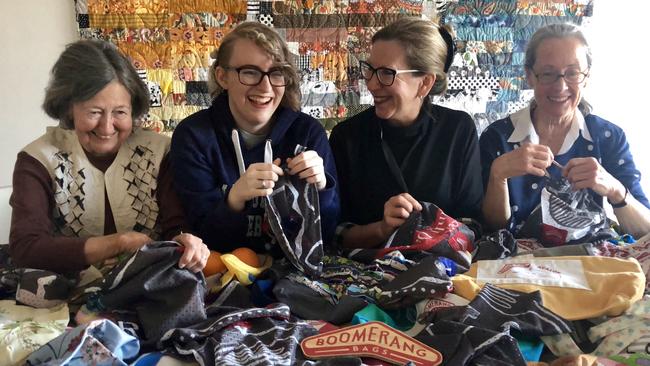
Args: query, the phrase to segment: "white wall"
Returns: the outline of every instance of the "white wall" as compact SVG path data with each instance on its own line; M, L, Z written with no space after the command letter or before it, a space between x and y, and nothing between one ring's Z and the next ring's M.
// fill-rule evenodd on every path
M650 11L650 4L645 0L632 0L614 1L603 0L595 2L594 15L586 29L594 58L590 84L585 96L594 107L594 113L622 127L626 133L636 164L642 175L641 183L646 195L650 195L650 117L649 100L650 74L647 67L649 53L646 46L647 22L647 15Z
M11 192L11 187L7 187L5 188L0 188L0 245L8 243L9 230L10 224L11 212L11 208L8 204Z
M49 76L49 71L66 44L78 38L74 9L74 0L44 0L12 1L2 0L0 4L0 79L2 83L0 90L0 125L2 129L0 136L0 209L0 244L7 243L10 217L8 201L11 190L11 178L16 155L22 147L42 134L46 126L56 123L45 115L40 108Z

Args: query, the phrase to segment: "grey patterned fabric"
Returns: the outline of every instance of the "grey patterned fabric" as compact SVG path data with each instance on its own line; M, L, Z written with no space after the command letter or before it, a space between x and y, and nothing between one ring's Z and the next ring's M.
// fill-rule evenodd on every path
M193 273L186 269L179 269L177 263L181 255L180 247L174 242L155 242L145 246L114 268L104 279L95 293L90 297L86 306L90 311L101 312L109 310L128 310L135 311L145 334L143 342L149 344L156 342L170 329L198 323L206 319L204 300L205 290L205 280L201 272Z
M573 191L570 183L565 177L546 177L546 185L542 191L540 205L535 208L521 228L515 235L519 238L535 238L540 240L544 246L556 246L560 245L593 242L614 238L616 234L609 226L610 222L605 213L604 209L594 200L589 191L585 189Z
M319 277L322 270L322 258L324 254L321 224L319 198L317 188L297 175L293 175L286 173L277 180L272 195L264 197L265 207L265 212L273 233L288 260L300 271L312 276ZM305 149L299 145L296 149L296 156Z
M300 341L309 336L317 334L317 330L309 324L291 317L288 305L276 304L265 308L240 309L226 306L208 307L208 320L189 327L174 329L166 333L161 340L161 346L170 352L191 357L202 365L296 365L305 361L299 346Z

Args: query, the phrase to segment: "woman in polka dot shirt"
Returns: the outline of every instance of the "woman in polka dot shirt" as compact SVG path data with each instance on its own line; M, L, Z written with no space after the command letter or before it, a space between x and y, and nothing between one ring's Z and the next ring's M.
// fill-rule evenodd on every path
M483 182L486 190L482 208L486 223L493 229L505 228L516 231L539 203L545 174L566 176L575 189L590 189L596 201L602 203L605 197L614 208L614 212L624 231L635 236L641 236L650 232L650 204L640 185L640 173L635 166L625 135L621 128L591 113L591 107L582 97L582 92L588 82L591 63L591 50L580 28L572 24L554 24L540 28L529 41L526 52L525 63L527 80L534 90L534 99L529 106L489 126L480 138Z

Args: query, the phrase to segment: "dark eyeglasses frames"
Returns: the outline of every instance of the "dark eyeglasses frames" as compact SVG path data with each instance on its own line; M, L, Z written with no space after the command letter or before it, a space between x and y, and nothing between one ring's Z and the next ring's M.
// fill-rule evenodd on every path
M267 76L271 85L277 87L283 87L287 85L289 78L283 68L273 68L266 72L263 71L256 67L250 66L244 66L235 68L226 66L222 66L223 69L228 70L237 71L239 82L244 85L251 86L255 86L260 84L265 76Z
M368 63L364 61L360 61L361 76L364 80L369 81L372 79L373 75L377 75L378 80L381 85L387 86L391 86L394 82L396 75L404 73L424 73L420 70L410 69L395 69L383 67L375 68Z

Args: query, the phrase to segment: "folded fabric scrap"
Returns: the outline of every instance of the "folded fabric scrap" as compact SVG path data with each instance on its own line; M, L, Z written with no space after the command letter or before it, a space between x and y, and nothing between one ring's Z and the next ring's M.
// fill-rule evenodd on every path
M650 335L650 296L644 296L643 299L635 303L622 315L613 318L589 329L588 335L591 342L600 342L596 349L591 353L596 356L605 356L616 355L624 352L626 348L638 340ZM547 337L541 337L543 341L556 356L574 355L573 356L583 353L579 347L573 340L569 334L564 334L560 335Z
M74 366L92 365L103 366L126 366L128 361L134 358L138 355L140 348L138 339L126 333L114 323L108 320L103 319L90 322L67 331L40 348L27 358L26 364L33 365L46 363L51 364Z

